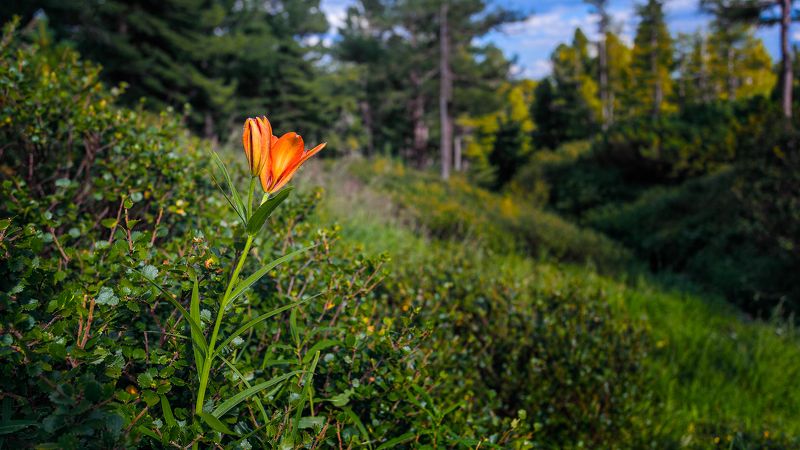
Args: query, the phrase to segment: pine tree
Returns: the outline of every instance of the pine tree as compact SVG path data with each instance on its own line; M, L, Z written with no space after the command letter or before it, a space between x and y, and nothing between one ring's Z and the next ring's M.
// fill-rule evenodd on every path
M745 24L727 24L715 21L712 27L713 32L708 38L708 48L712 81L715 86L714 90L718 97L722 99L732 100L749 97L755 95L768 95L774 86L776 78L772 68L772 60L762 41L754 36L752 27Z
M701 7L706 11L715 15L718 21L726 27L742 23L761 26L780 26L781 57L780 88L781 106L785 117L791 118L792 114L793 75L792 52L790 47L791 25L793 21L800 17L800 11L795 5L795 0L701 0Z
M605 130L613 121L613 96L610 86L608 36L610 31L611 21L611 17L608 11L609 0L584 0L587 4L591 5L598 16L598 32L600 37L598 42L597 55L598 64L597 73L597 78L601 104L602 118L602 125Z
M677 90L677 100L683 106L698 103L708 103L720 96L715 92L710 67L709 54L707 50L708 43L705 37L698 32L691 34L680 34L676 40L676 56L678 69Z
M663 110L670 108L666 101L672 93L672 84L671 73L673 62L673 49L672 39L666 26L662 0L648 0L646 4L640 6L636 9L640 19L635 35L632 62L632 67L634 83L633 87L635 96L633 108L641 114L649 110L652 117L657 118Z
M632 50L622 41L618 35L612 32L608 32L605 39L608 56L609 111L611 123L618 118L623 117L630 111L628 105L633 104L632 97L632 76L631 72Z
M229 2L210 0L161 0L157 2L145 0L41 0L33 3L43 10L57 37L73 41L83 55L102 64L104 78L115 84L125 82L128 86L125 97L134 103L144 96L148 103L158 108L170 105L180 108L185 104L192 104L193 112L189 117L189 124L211 136L217 131L216 124L230 113L229 99L235 88L235 81L223 78L214 72L215 60L229 56L230 49L228 36L217 32L224 22Z
M582 30L576 29L572 45L563 44L556 48L551 57L553 68L552 75L538 86L532 113L539 127L535 137L538 145L553 148L565 141L585 138L596 131L602 120L602 107L598 93L598 86L592 74L595 61L589 54L588 40Z

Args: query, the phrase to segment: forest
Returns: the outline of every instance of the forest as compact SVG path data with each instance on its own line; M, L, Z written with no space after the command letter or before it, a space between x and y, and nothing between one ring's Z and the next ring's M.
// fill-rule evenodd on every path
M551 48L543 77L519 70L534 63L508 51L497 37L530 24L554 4L545 0L3 0L0 11L0 449L232 448L321 449L800 449L800 137L800 43L795 36L800 4L792 0L696 0L690 7L704 25L691 32L675 30L669 7L678 0L566 0L560 4L580 9L590 26L558 23L571 37Z

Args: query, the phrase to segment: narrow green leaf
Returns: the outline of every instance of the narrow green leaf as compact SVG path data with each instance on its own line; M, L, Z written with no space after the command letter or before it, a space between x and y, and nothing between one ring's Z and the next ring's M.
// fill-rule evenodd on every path
M302 371L293 371L258 384L244 390L233 396L218 406L211 414L217 419L250 397L262 391L286 380L293 376L302 373Z
M333 340L329 339L325 339L318 342L307 351L303 359L303 363L307 363L311 361L311 360L317 352L320 352L325 349L337 345L342 345L341 341Z
M16 432L25 428L29 426L39 426L38 422L31 420L11 420L0 423L0 435L12 433Z
M298 329L297 320L297 309L293 309L290 314L289 322L290 328L290 332L293 340L295 344L295 346L300 347L300 334Z
M177 425L177 423L173 414L172 409L170 405L168 400L164 394L161 394L160 397L161 401L161 405L165 420L168 426L173 427Z
M259 232L265 222L276 208L286 199L293 188L291 186L283 189L277 194L275 196L268 199L263 203L258 208L249 219L247 223L247 234L254 235Z
M211 176L213 182L223 195L227 202L236 213L244 225L246 222L245 216L241 214L236 205L234 200L226 193L224 189L216 178L212 171Z
M343 408L343 410L354 423L361 433L365 443L366 443L369 448L372 448L368 431L361 421L359 417L353 412L351 408L347 407Z
M223 361L237 376L245 385L247 388L251 388L250 384L244 377L238 369L229 361L225 358L220 355L219 356ZM267 414L259 398L255 396L255 402L262 415L265 424L269 422Z
M196 366L198 376L199 378L204 362L203 354L201 350L205 342L205 339L202 332L196 333L195 328L190 326L193 345L193 349ZM201 324L200 311L199 286L197 278L194 278L190 307L190 316L192 320L198 324Z
M226 302L226 306L241 295L245 291L270 271L279 265L294 258L295 257L313 248L315 246L311 246L295 251L275 260L271 262L254 273L247 278L238 283L236 287Z
M197 414L214 430L224 434L233 435L238 435L231 430L228 426L213 415L205 412Z
M222 343L218 345L212 357L219 355L220 351L233 341L237 337L244 333L255 325L276 315L289 309L299 305L308 301L307 299L302 301L294 302L275 309L259 316L245 323L225 339Z
M214 161L223 174L230 190L232 198L232 205L235 211L242 219L244 223L246 223L245 216L245 207L243 203L224 163L216 152L212 151Z
M166 298L183 316L189 324L193 332L197 333L202 337L202 330L199 324L195 321L194 321L189 313L173 296L173 295L165 290L153 280L146 277L141 271L134 269L131 270L140 276L164 294ZM202 339L198 342L204 354L207 352L207 345L204 339Z
M156 433L149 429L143 426L140 426L136 428L139 432L157 441L161 441L161 437L159 437Z
M386 449L393 448L398 445L409 441L415 438L416 434L412 432L409 432L402 435L392 439L386 442L379 446L376 450L382 450Z
M194 362L197 369L197 376L200 376L201 369L203 366L203 351L201 350L205 344L205 337L200 329L200 333L196 332L194 327L188 326L192 333L192 350L194 350ZM196 277L192 289L192 299L190 304L189 302L189 314L192 320L199 325L201 323L200 316L200 297L199 286Z

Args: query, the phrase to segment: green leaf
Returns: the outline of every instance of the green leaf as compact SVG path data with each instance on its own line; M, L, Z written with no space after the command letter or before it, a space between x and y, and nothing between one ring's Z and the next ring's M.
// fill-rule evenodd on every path
M233 396L218 406L211 414L216 418L218 418L252 396L262 391L286 380L293 376L302 373L302 371L293 371L258 384L244 390Z
M158 270L155 266L151 265L145 265L142 269L142 273L146 278L150 280L154 280L158 275Z
M346 391L329 398L328 401L332 403L335 407L342 407L346 405L349 401L353 391L351 388Z
M136 427L139 432L155 440L160 441L161 439L158 435L151 430L143 426Z
M202 336L202 329L199 324L195 321L182 305L173 297L173 295L165 290L153 280L151 280L138 270L132 269L132 271L140 276L163 293L168 301L182 314L189 324L193 332L201 336ZM202 339L197 343L202 346L202 350L204 354L207 352L207 345L204 339Z
M303 363L307 363L311 361L311 360L317 352L320 352L325 349L336 345L340 345L342 341L333 340L329 339L325 339L318 342L307 351L303 359Z
M371 448L371 445L369 444L370 438L368 432L366 428L363 424L358 416L353 412L351 408L346 407L342 409L345 411L345 412L355 424L361 433L365 443L367 443L368 447Z
M247 380L235 366L229 361L220 354L219 357L237 376L245 385L247 388L251 388L250 384ZM269 419L260 399L256 396L255 402L261 413L265 424L269 422Z
M25 428L29 426L39 426L38 422L30 420L10 420L8 421L0 422L0 435L12 433L16 432Z
M190 326L194 355L198 377L200 376L201 370L204 364L203 352L201 350L205 343L201 329L199 333L194 329L196 328ZM195 322L199 324L201 323L200 313L199 284L196 276L194 279L190 305L190 318Z
M238 283L236 287L227 300L224 306L226 306L235 299L242 295L246 290L270 271L279 265L294 258L295 257L315 247L313 245L305 248L295 251L275 260L271 262L254 273L247 278Z
M392 448L400 444L410 441L416 437L416 433L409 432L397 437L390 440L379 446L376 450L382 450Z
M171 427L176 427L177 423L173 414L172 409L165 395L160 395L162 411L167 425Z
M208 425L214 430L224 434L233 435L238 435L231 430L230 430L228 426L213 415L205 412L202 412L198 414L205 422Z
M291 308L292 308L308 301L307 299L302 301L294 302L275 309L259 316L247 322L240 327L221 343L217 347L213 356L217 356L221 350L225 348L231 341L245 332L257 324Z
M217 166L223 174L227 184L231 193L231 197L226 196L226 198L234 210L241 219L242 223L246 223L245 213L246 209L243 203L224 163L216 152L212 151L212 157ZM220 188L222 190L221 185Z
M247 234L254 235L259 232L266 220L277 207L286 199L293 188L291 187L286 187L273 197L269 198L263 203L259 207L250 218L247 223Z
M291 335L295 343L295 346L300 347L300 336L297 324L297 309L293 309L290 314L289 322Z
M317 430L321 429L324 425L326 418L325 416L319 416L311 417L308 416L300 418L298 425L298 429L313 429Z

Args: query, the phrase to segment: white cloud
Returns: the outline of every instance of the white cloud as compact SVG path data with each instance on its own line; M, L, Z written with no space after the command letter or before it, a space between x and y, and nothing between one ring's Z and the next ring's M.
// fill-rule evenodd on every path
M523 71L524 76L528 78L539 79L544 77L550 74L552 70L552 62L548 59L540 59L535 61L526 68Z
M353 2L349 0L322 0L320 4L320 8L325 15L329 25L329 33L336 33L338 28L344 25L345 20L347 13L347 9Z

